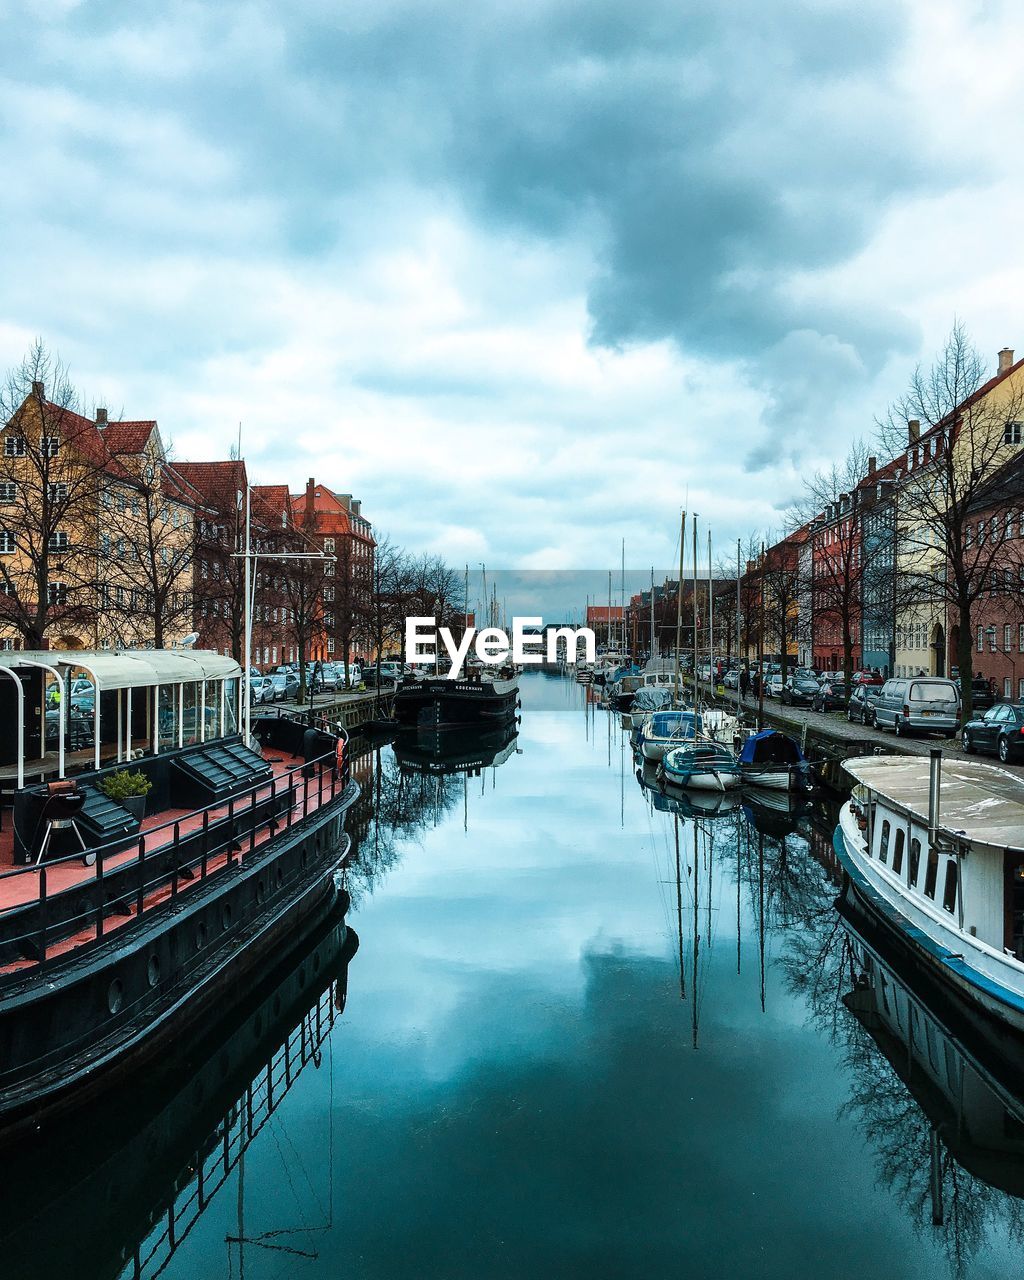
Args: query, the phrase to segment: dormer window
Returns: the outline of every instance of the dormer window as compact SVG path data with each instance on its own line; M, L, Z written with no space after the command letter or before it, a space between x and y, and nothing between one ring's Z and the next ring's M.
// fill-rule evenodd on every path
M1005 423L1004 432L1003 443L1011 445L1020 445L1022 437L1022 423L1018 420L1010 420Z

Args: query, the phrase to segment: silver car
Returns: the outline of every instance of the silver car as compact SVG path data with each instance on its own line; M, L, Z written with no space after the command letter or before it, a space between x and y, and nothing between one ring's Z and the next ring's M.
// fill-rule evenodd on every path
M913 732L940 732L949 738L955 734L959 726L960 708L959 690L953 681L936 677L916 677L889 679L883 687L874 708L875 722L878 728L892 727L897 736Z

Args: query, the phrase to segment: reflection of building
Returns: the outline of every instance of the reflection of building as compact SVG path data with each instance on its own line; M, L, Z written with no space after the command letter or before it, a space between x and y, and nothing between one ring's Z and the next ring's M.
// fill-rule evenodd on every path
M52 1133L8 1152L20 1171L0 1203L0 1236L5 1280L24 1280L80 1274L83 1257L93 1275L155 1277L166 1265L230 1177L237 1175L242 1156L282 1105L299 1076L319 1067L321 1049L345 1004L348 966L358 942L334 909L302 938L290 955L246 985L247 996L214 1027L194 1029L180 1055L147 1072L120 1093L118 1104L85 1113L60 1129L60 1158L55 1160Z

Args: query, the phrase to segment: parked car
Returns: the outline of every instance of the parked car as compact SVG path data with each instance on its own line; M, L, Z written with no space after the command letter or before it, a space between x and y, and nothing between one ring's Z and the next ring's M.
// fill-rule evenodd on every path
M982 676L972 677L971 684L972 713L983 711L994 706L996 701L995 695L992 686L986 678ZM956 683L960 691L962 700L962 683L959 679Z
M935 677L912 677L887 680L876 701L875 720L877 727L892 727L897 735L917 731L940 732L951 738L957 731L960 711L959 689L953 681Z
M834 710L844 710L848 703L850 695L850 688L841 675L837 676L824 675L812 702L812 708L817 711L826 712Z
M1024 756L1024 705L997 704L989 708L980 716L973 718L964 725L961 732L962 744L965 752L972 753L976 751L993 752L1004 763L1012 763Z
M853 672L851 679L852 684L854 687L862 685L881 688L885 682L884 678L876 672L865 670Z
M256 676L250 676L250 694L252 703L256 705L264 704L275 700L274 694L275 690L272 677Z
M724 687L733 690L738 689L739 685L739 671L735 669L731 669L724 674L722 682Z
M769 697L780 697L784 686L781 671L772 674L766 677L765 691L765 695Z
M277 702L294 700L298 695L300 684L298 676L292 672L284 673L276 672L268 678L271 683L272 691L271 696L264 700Z
M857 722L872 728L875 723L875 705L880 694L882 686L865 683L858 683L853 685L847 707L847 722Z
M795 674L787 679L781 691L781 703L796 706L805 705L811 705L819 690L818 682L805 674Z

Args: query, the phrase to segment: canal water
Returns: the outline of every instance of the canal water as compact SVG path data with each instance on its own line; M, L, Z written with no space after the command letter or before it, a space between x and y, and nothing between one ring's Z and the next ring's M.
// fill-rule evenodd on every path
M834 907L838 883L825 808L794 813L746 803L713 813L644 787L620 724L572 681L535 673L524 677L521 732L512 742L465 743L448 771L429 749L368 749L358 760L365 793L354 823L359 844L344 874L355 938L321 933L303 965L264 993L256 1049L225 1043L220 1083L203 1089L212 1109L180 1107L141 1139L155 1181L135 1196L127 1185L107 1258L78 1255L75 1274L372 1280L552 1277L1001 1277L1020 1273L1024 1249L1022 1131L1009 1100L950 1043L935 1043L935 1070L910 1069L896 1027L866 1015L855 938ZM81 1188L83 1221L108 1211L100 1185ZM146 1184L126 1159L124 1179Z

